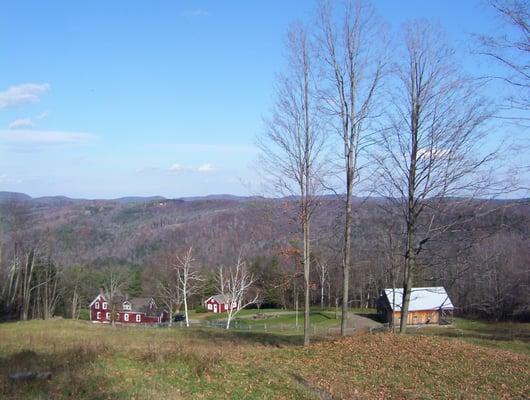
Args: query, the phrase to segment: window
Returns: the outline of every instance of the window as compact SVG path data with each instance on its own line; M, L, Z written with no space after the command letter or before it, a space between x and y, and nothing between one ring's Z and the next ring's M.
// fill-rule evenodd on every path
M101 312L97 312L96 317L97 319L101 319Z
M130 303L126 302L124 303L123 304L123 310L129 311L131 310L131 306Z
M108 305L108 303L104 302L102 303L102 307L105 311L107 309Z
M136 322L141 322L141 316L142 315L138 314L136 316Z
M95 308L98 309L100 308L100 303L98 302L95 303Z
M212 308L212 304L208 303L207 308L209 310L213 309Z
M126 313L124 315L124 321L128 322L129 320L129 315L130 314Z
M106 315L106 319L109 320L111 319L111 315L110 312L107 312Z

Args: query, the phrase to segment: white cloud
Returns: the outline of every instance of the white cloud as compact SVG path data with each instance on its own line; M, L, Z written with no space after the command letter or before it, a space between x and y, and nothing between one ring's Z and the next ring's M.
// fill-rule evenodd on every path
M35 126L31 119L27 118L23 119L17 119L10 123L8 127L8 129L17 129L32 128Z
M53 131L27 130L19 129L21 130L0 130L0 143L21 148L32 147L30 148L62 145L83 144L91 141L95 139L95 136L91 134L75 132Z
M40 99L40 95L46 92L50 89L50 85L47 83L42 84L28 83L10 87L6 90L0 93L0 109L14 106L26 103L37 103Z
M176 163L169 167L169 171L174 172L194 172L207 173L211 172L215 170L213 166L212 165L208 163L197 166L185 165L184 165Z
M204 164L198 167L197 170L199 172L210 172L214 170L213 166L211 164L207 163L208 164Z
M12 177L6 174L0 174L0 183L5 184L18 184L22 183L22 180L17 178Z

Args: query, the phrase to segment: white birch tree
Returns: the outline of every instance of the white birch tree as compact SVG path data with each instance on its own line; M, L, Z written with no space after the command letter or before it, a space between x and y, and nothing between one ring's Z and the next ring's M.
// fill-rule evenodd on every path
M189 327L188 297L197 292L198 284L203 280L200 275L199 271L196 269L195 262L192 255L192 247L190 247L183 257L177 257L177 263L176 268L185 312L185 322L187 327Z
M239 311L256 302L259 297L259 293L256 293L250 296L250 292L255 282L255 278L248 270L247 265L240 255L235 265L229 268L224 277L225 296L225 300L228 305L226 329L229 329L232 321Z

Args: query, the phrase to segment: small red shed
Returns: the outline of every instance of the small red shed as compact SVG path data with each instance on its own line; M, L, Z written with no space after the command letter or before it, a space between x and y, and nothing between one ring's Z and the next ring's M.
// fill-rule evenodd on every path
M229 296L220 294L220 295L211 296L204 302L206 309L210 312L218 313L225 312L232 308L236 308L237 304L233 301L231 306Z

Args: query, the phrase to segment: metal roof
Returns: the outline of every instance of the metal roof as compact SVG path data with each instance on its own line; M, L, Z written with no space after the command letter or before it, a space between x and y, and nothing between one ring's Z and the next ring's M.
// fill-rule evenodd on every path
M409 311L430 310L439 310L437 309L452 310L454 307L444 287L420 287L418 288L412 288L409 306ZM384 290L385 295L388 300L388 302L394 311L401 311L403 288L396 288L395 293L395 306L391 305L394 297L392 288Z
M218 294L219 295L215 295L208 298L205 302L207 302L211 299L220 304L228 304L230 299L228 295Z

